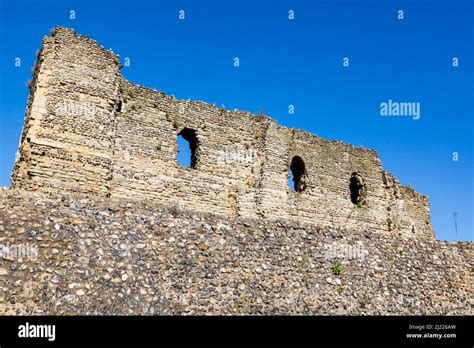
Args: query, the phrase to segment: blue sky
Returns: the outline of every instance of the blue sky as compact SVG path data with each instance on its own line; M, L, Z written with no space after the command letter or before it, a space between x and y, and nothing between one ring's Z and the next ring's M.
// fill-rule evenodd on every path
M458 240L473 240L474 229L473 114L473 1L332 0L248 1L103 1L0 1L0 186L8 186L23 121L28 94L26 84L43 36L58 25L74 28L78 33L90 36L104 46L119 54L122 61L128 56L131 65L122 69L123 75L132 82L173 94L180 99L194 99L254 112L263 111L285 126L305 129L319 136L376 149L385 169L430 198L432 222L438 239L456 240L453 213L458 212ZM420 103L421 116L417 121L407 117L384 117L380 115L380 103L388 100ZM459 67L452 67L452 57L459 57ZM288 10L294 10L295 20L288 20ZM185 10L185 20L178 19L179 10ZM404 20L398 20L398 10L404 10ZM349 67L343 67L343 57L349 57ZM295 114L288 114L288 105L294 105ZM15 57L21 58L21 67L15 67ZM240 67L234 67L234 57L240 58ZM459 160L453 161L453 152L458 152ZM75 11L75 19L69 19L71 9Z

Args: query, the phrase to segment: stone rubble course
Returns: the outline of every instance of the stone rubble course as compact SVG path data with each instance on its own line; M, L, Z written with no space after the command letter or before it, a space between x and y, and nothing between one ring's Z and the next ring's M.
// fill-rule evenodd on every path
M179 100L160 92L133 84L122 77L120 59L111 51L105 49L89 38L76 34L73 30L57 27L43 42L33 73L24 124L18 152L11 179L12 188L50 193L79 193L122 199L141 198L166 206L182 205L193 211L220 213L227 216L269 220L279 219L309 223L315 226L351 231L369 231L413 237L419 239L435 239L430 219L428 197L400 184L395 177L384 170L375 151L356 147L342 142L325 140L302 130L285 128L264 115L256 116L244 111L228 110L201 101ZM178 134L187 134L193 142L195 151L195 168L181 168L176 161ZM291 164L298 163L297 192L292 191L287 185ZM322 119L326 115L313 115Z
M284 220L258 220L185 210L175 207L164 207L148 201L37 193L1 189L0 194L0 280L0 314L101 315L201 315L270 314L321 315L427 315L435 314L472 315L473 298L472 287L473 252L471 243L464 242L454 243L432 240L422 241L402 235L397 237L369 231L347 231ZM5 245L37 247L37 258L20 258L5 252ZM357 253L338 254L330 251L337 247L351 246Z

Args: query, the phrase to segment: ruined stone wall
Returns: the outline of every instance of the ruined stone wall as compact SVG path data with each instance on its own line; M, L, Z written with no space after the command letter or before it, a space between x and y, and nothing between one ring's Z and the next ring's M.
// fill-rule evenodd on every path
M394 239L388 234L317 227L311 224L292 222L286 219L274 220L233 217L162 207L152 202L65 194L50 195L14 190L0 190L0 315L36 314L63 315L187 315L276 314L327 315L473 315L472 273L474 256L471 242L451 243L430 239L421 241L404 235Z
M156 91L132 84L121 77L119 59L111 52L105 50L91 40L63 28L57 28L51 37L45 38L35 71L19 152L12 177L12 187L53 193L60 192L90 193L111 198L141 198L170 206L177 205L192 210L249 218L284 219L351 230L367 230L425 238L433 238L427 198L399 184L393 176L383 170L376 152L340 142L325 140L301 130L286 129L267 117L257 117L247 112L225 110L203 102L179 100ZM177 162L177 135L185 128L195 131L198 141L195 168L181 168ZM291 160L297 155L305 162L304 191L294 192L287 185ZM363 185L363 200L355 204L351 201L350 180L354 172Z
M88 38L77 36L71 31L60 28L53 31L52 37L45 37L34 70L27 110L18 153L12 176L12 186L30 190L83 192L104 195L108 193L108 184L111 174L111 155L114 139L114 111L119 99L119 72L120 64L118 58L110 52L106 51Z

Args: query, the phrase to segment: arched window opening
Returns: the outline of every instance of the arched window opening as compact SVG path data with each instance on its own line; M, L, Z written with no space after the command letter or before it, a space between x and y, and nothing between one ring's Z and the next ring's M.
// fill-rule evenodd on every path
M362 178L358 173L354 172L351 176L350 181L350 186L349 184L351 202L356 205L361 206L365 203L365 196L364 198L365 192L365 186L363 183Z
M177 140L178 148L177 161L180 166L185 167L192 168L196 168L197 162L197 152L198 142L195 129L184 128L178 135Z
M288 181L288 184L291 189L296 192L303 192L306 188L306 171L304 161L298 156L293 156L290 166L290 173Z

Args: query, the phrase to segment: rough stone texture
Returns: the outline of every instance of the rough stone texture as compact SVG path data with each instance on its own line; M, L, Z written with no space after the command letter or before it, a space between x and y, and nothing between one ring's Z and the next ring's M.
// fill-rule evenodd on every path
M398 314L473 314L472 272L473 264L472 243L450 243L432 240L420 240L403 235L398 238L370 231L344 231L285 220L262 220L180 210L176 207L161 207L152 202L71 195L50 195L13 190L0 190L0 245L37 247L37 258L16 258L2 249L0 256L0 314L255 314L348 314L353 315Z
M57 27L50 37L45 37L34 72L20 145L12 176L12 188L49 193L82 193L114 198L140 198L168 206L177 205L193 211L220 213L228 217L259 218L266 220L281 219L343 230L380 232L398 238L403 235L425 240L434 238L429 216L429 206L427 197L399 184L393 176L384 171L375 151L357 148L345 143L325 140L301 130L288 129L265 117L257 117L247 112L225 110L202 102L177 100L160 92L135 85L121 78L119 58L90 39L76 34L72 30ZM197 132L196 168L183 168L176 163L177 136L185 127ZM290 164L294 156L300 156L305 164L304 191L295 193L287 185ZM363 181L364 199L354 204L350 198L349 183L353 173Z

